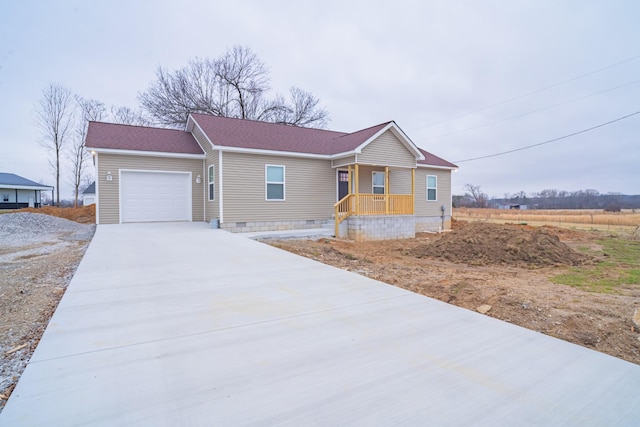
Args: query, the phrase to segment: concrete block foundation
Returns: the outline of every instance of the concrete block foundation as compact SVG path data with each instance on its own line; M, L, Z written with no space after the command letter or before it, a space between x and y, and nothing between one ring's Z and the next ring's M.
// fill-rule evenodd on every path
M308 229L321 228L328 222L332 222L332 219L317 219L313 220L301 220L279 221L267 221L245 222L226 222L220 223L220 228L231 232L238 233L272 231L278 231L302 229Z
M390 215L388 216L352 216L347 219L347 230L348 238L358 241L369 241L390 240L410 238L414 238L416 230L415 219L414 215Z
M415 216L415 232L440 232L447 229L451 228L451 215L445 215L444 220L444 228L443 225L443 218L440 216Z

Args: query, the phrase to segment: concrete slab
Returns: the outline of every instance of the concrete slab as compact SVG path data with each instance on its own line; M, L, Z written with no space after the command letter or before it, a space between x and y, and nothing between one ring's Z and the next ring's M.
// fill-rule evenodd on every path
M316 228L312 229L302 229L290 230L270 231L258 232L236 233L242 236L257 240L274 240L278 239L282 240L289 239L319 239L325 237L329 238L334 236L335 230L331 228Z
M20 381L0 417L1 426L141 426L280 425L522 425L631 426L640 424L640 366L636 365L285 252L243 237L195 223L173 224L133 224L101 226Z

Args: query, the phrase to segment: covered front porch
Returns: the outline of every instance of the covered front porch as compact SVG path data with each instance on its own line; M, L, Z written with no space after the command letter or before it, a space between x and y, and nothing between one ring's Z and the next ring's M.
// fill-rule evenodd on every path
M382 240L398 238L407 238L415 236L414 206L415 196L415 168L401 168L386 166L367 166L356 163L347 165L346 170L338 170L338 187L339 201L334 205L335 237L348 237L357 240ZM362 178L363 168L365 173L371 173L371 180ZM344 227L344 221L348 221L348 226ZM391 192L398 189L403 192Z

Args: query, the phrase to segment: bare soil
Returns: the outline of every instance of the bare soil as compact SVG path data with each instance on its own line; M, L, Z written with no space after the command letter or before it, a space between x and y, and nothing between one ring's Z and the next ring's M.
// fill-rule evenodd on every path
M636 285L623 286L614 294L588 292L577 288L551 283L550 278L567 271L571 266L582 265L586 268L598 261L598 234L551 227L536 228L527 226L455 222L452 232L440 234L421 233L414 239L377 242L358 242L330 239L299 241L291 240L268 242L273 245L304 256L468 309L635 363L640 365L640 330L632 321L640 306L640 288ZM579 253L576 248L590 248L595 257Z
M39 208L24 208L12 212L25 212L38 213L53 216L70 220L78 223L87 224L95 224L96 204L74 208L66 208L62 207L46 206Z

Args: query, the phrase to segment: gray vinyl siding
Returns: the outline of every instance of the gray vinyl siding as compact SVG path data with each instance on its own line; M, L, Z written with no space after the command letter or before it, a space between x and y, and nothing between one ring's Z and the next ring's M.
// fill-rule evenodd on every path
M330 218L333 213L333 207L336 201L336 173L329 160L311 159L238 153L224 152L222 164L223 172L223 196L224 222L313 220ZM285 165L285 201L265 201L265 165Z
M363 194L373 194L372 183L372 172L384 172L386 168L382 167L377 167L359 165L359 192Z
M205 152L206 156L204 168L205 172L203 182L204 186L202 195L205 212L205 221L209 222L213 219L219 218L219 203L220 199L219 184L219 152L213 149L213 147L204 134L196 124L190 132ZM208 191L208 168L213 164L215 171L215 200L209 202Z
M99 192L99 224L114 224L120 222L119 213L119 173L120 169L137 170L192 172L192 221L204 221L203 186L205 182L204 163L202 159L187 159L164 157L154 157L108 154L100 153L97 160L98 168L97 176ZM106 181L106 174L111 170L113 181ZM196 178L199 174L203 179L201 184L196 184Z
M366 146L358 156L358 163L362 164L391 166L411 168L416 167L416 158L414 154L410 152L402 142L389 130L388 130Z
M389 174L390 188L390 194L411 194L412 189L411 186L411 169L392 169Z
M353 155L352 156L348 156L343 158L337 159L332 160L332 166L335 167L340 167L356 163L356 157L357 156Z
M421 216L441 216L441 206L445 204L447 216L451 214L451 171L447 170L431 169L419 167L416 172L415 214ZM436 201L427 201L427 188L426 180L427 175L435 175L437 178L437 188Z
M194 138L205 152L208 152L212 150L212 146L211 145L204 134L200 129L198 126L194 125L192 130L191 131L192 134Z

